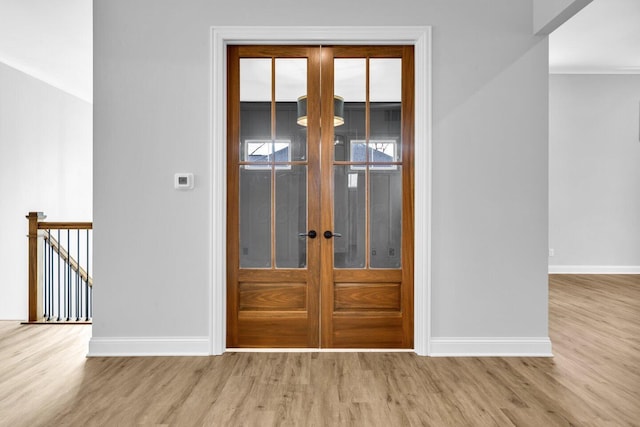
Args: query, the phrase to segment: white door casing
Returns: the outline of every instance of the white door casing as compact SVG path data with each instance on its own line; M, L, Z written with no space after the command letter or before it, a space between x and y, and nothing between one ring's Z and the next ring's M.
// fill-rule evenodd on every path
M210 177L211 183L210 219L209 312L209 326L210 354L215 355L223 354L226 349L226 178L226 46L230 44L248 44L293 45L297 44L370 45L413 45L415 58L415 176L414 297L414 351L419 355L430 355L431 319L431 122L431 27L211 27L210 89Z

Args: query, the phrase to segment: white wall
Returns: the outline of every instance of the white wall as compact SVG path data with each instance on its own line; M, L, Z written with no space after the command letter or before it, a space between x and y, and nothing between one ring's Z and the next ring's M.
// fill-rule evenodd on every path
M24 216L30 211L44 211L48 216L47 220L92 221L92 108L91 104L5 65L0 63L0 270L2 274L0 284L0 319L26 319L28 303L27 221Z
M546 38L532 36L532 2L521 0L462 0L455 2L432 0L372 1L367 4L330 0L313 4L248 0L230 2L116 0L94 4L94 87L95 123L94 250L95 278L94 337L103 340L142 337L206 337L209 332L208 294L210 177L209 162L210 26L229 25L433 25L433 314L434 337L547 337L547 192L548 50ZM197 184L193 192L178 192L172 189L172 176L176 171L193 171Z
M549 258L550 272L640 272L640 75L551 75L550 79L549 240L550 248L554 248L555 256Z

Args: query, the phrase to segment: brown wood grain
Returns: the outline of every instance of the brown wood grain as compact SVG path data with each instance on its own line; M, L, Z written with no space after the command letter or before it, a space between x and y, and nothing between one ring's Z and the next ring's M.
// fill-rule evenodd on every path
M306 295L307 287L305 283L291 284L255 283L239 282L239 310L267 310L271 311L290 310L306 310L306 306L307 300Z
M320 169L322 184L320 189L321 223L320 236L325 231L333 231L333 217L334 213L333 198L334 187L332 166L334 133L333 128L334 102L321 102L320 116L322 132L320 145L321 155L321 165ZM332 347L333 328L332 315L334 310L333 285L333 247L334 239L325 239L321 237L320 266L320 326L321 330L320 341L321 347L326 348ZM334 94L334 67L333 63L334 53L334 47L322 47L321 52L321 100L333 100Z
M368 316L361 313L354 315L334 315L332 319L333 323L333 338L332 343L334 348L403 348L402 317L400 314L383 315L379 313L375 316Z
M245 282L269 282L284 283L305 282L308 276L308 272L304 269L238 269L237 278L238 276L238 281Z
M334 311L341 311L364 310L387 310L401 311L401 287L400 283L369 283L365 284L359 283L335 283L334 290Z
M28 322L38 322L43 318L42 301L42 284L38 278L39 269L38 268L39 259L38 254L38 212L31 212L27 215L28 223Z
M239 174L238 163L240 159L240 152L239 148L240 136L240 81L239 46L228 46L227 51L227 192L227 248L226 272L227 276L227 308L226 312L227 318L227 325L226 342L228 347L234 347L238 345L238 301L239 237Z
M415 162L415 79L414 46L403 46L402 75L402 137L403 141L402 148L403 173L402 182L403 191L402 196L403 209L402 220L402 277L403 343L404 348L414 348L414 286L413 282L414 276L414 242L415 230L414 226L415 204L415 180L414 176Z
M383 283L390 282L396 282L398 283L402 281L403 274L401 269L395 269L391 270L383 269L357 270L353 269L335 269L333 272L333 282L353 282L372 283L379 282Z
M262 313L256 316L249 316L249 313L243 313L238 320L238 348L248 347L253 348L269 347L276 348L303 348L308 346L308 324L306 316L300 317L289 314L266 316Z
M92 222L38 222L38 229L81 229L85 230L94 228Z
M331 46L332 52L335 58L364 58L368 57L377 58L400 58L405 54L403 45L366 45L364 46Z

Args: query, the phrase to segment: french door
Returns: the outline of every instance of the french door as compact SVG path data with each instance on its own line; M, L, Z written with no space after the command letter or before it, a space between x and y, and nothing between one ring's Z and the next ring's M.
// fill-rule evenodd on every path
M227 148L227 347L413 348L413 66L413 46L229 46L227 54L228 77Z

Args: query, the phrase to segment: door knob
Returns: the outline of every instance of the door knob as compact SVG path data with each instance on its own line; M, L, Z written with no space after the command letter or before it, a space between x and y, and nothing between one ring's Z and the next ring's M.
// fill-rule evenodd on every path
M329 239L333 237L342 237L342 234L340 233L335 233L331 231L328 230L323 233L324 238Z
M312 239L313 239L317 236L317 232L314 230L309 230L309 232L307 233L298 233L298 236L301 237L308 237Z

